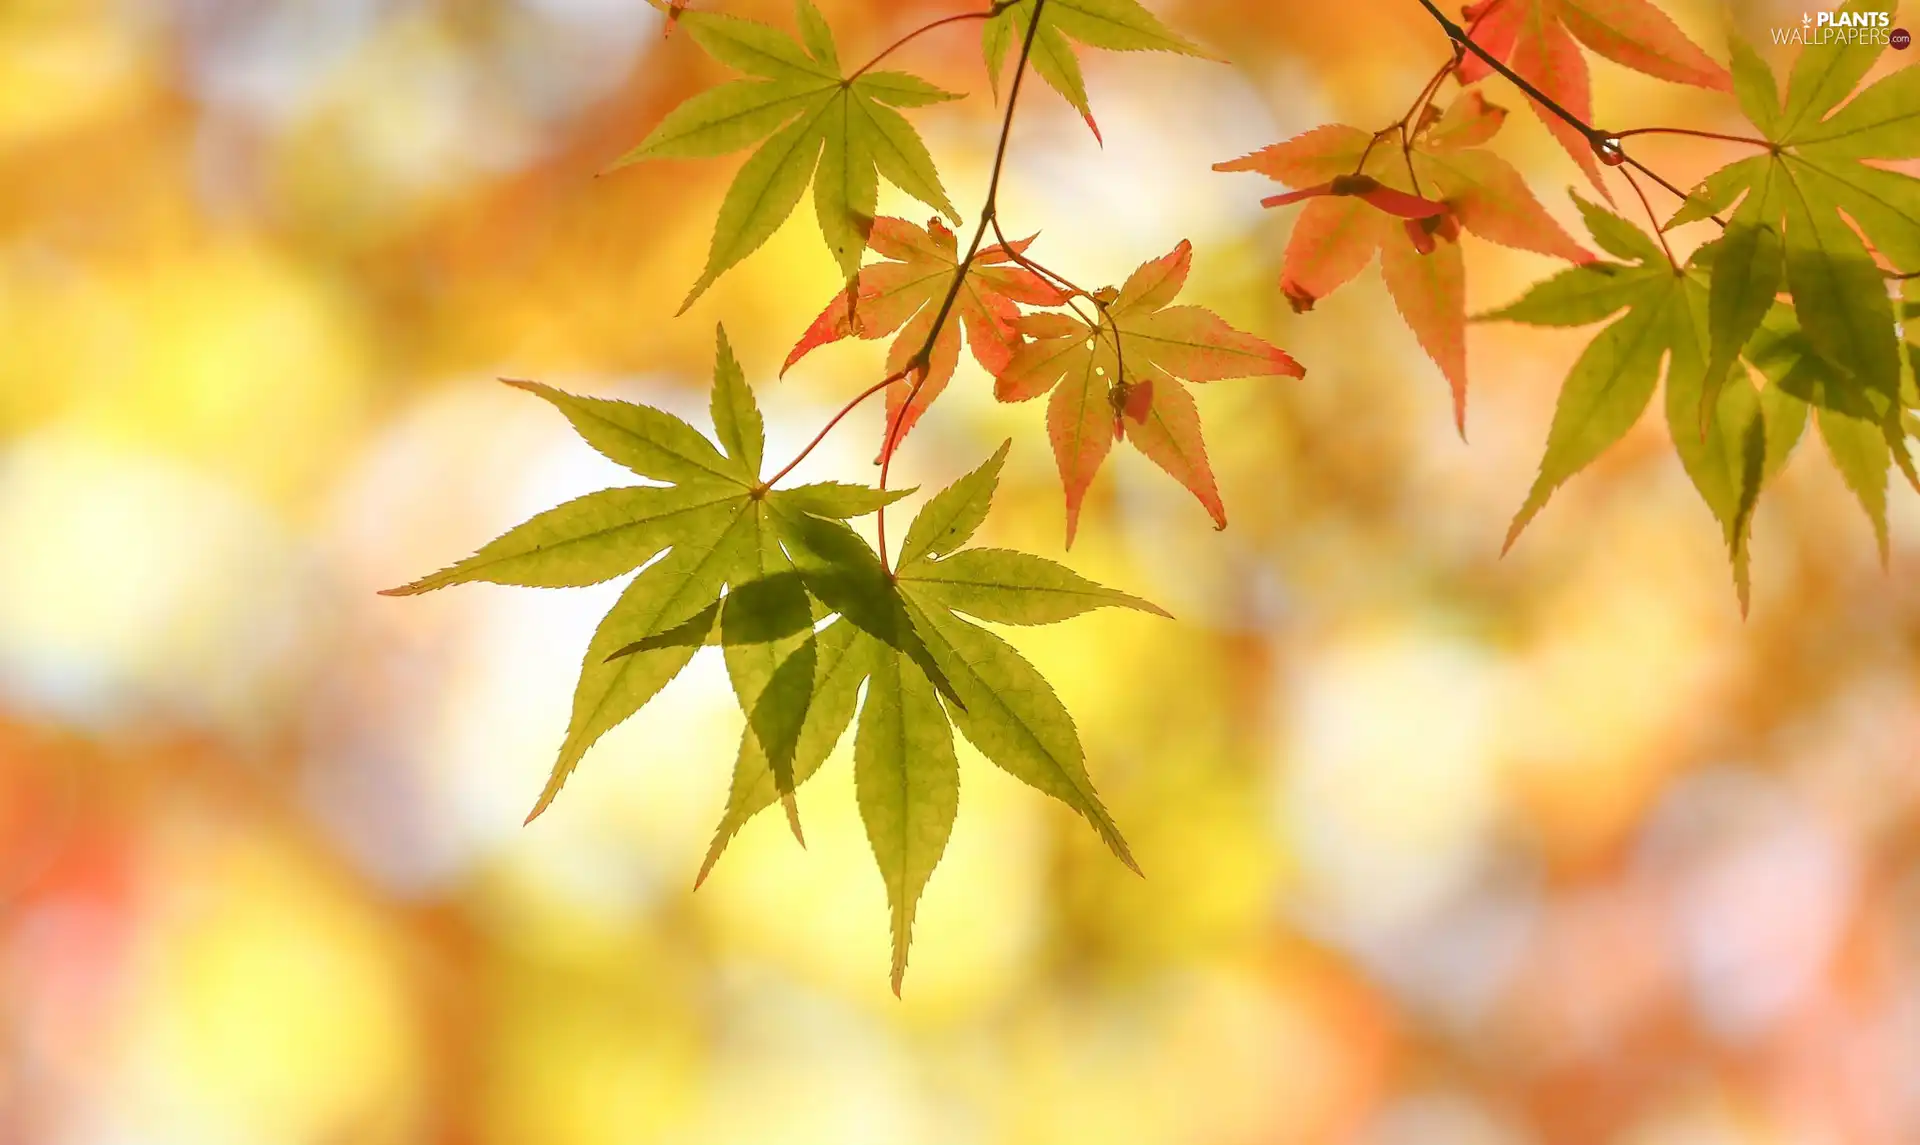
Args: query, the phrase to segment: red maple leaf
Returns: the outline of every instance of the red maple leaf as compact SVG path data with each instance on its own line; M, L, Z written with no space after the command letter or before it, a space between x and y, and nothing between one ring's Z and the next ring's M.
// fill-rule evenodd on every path
M1020 330L1029 337L996 378L996 394L1002 401L1021 401L1052 392L1046 420L1066 495L1068 545L1074 537L1084 496L1116 440L1123 437L1194 493L1220 529L1226 526L1226 514L1205 450L1197 407L1183 383L1271 375L1304 377L1304 368L1283 350L1234 328L1203 307L1168 305L1184 286L1191 264L1191 245L1183 240L1170 254L1139 267L1119 290L1095 293L1102 315L1095 326L1064 313L1036 313L1021 318Z
M1506 160L1477 146L1495 135L1507 113L1470 90L1457 98L1444 115L1426 120L1411 136L1411 150L1403 152L1397 130L1377 135L1344 125L1326 125L1236 160L1214 165L1217 171L1257 171L1300 190L1263 200L1269 206L1308 202L1295 224L1284 258L1281 287L1295 311L1303 311L1357 275L1379 252L1384 280L1402 316L1450 384L1457 426L1464 432L1467 383L1465 343L1465 274L1457 238L1462 228L1490 241L1585 263L1593 258L1552 219Z
M959 266L955 234L936 218L925 229L896 218L877 218L868 245L890 261L872 263L862 268L850 291L837 294L800 339L785 361L783 373L815 348L849 336L874 340L899 331L888 355L888 372L902 372L924 344ZM1032 239L1013 243L1013 253L998 245L979 250L932 347L927 372L903 418L900 412L916 380L904 377L887 389L887 427L900 421L892 443L895 449L951 379L958 361L962 326L974 358L992 375L1004 369L1022 339L1016 327L1020 305L1058 306L1069 296L1034 273L1012 264L1014 254L1023 253Z
M1462 9L1473 41L1582 121L1593 123L1589 73L1576 41L1605 58L1657 78L1722 91L1732 91L1729 73L1697 47L1668 17L1647 0L1481 0ZM1595 153L1586 135L1536 102L1535 113L1604 194ZM1478 81L1494 72L1484 60L1468 52L1457 70L1463 84Z

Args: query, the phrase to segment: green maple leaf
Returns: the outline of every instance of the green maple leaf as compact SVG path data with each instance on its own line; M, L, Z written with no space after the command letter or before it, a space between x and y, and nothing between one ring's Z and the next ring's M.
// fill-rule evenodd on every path
M1904 282L1901 310L1905 344L1905 373L1901 396L1902 403L1909 411L1920 406L1920 277L1913 277Z
M1791 293L1797 322L1818 355L1839 369L1835 385L1879 392L1889 403L1898 395L1902 366L1887 279L1875 253L1901 271L1920 270L1920 180L1872 162L1920 158L1920 69L1906 68L1880 79L1841 106L1878 58L1880 46L1867 44L1804 51L1794 65L1783 101L1773 74L1748 45L1735 40L1732 56L1734 90L1742 109L1768 142L1766 152L1730 164L1704 179L1668 227L1713 216L1737 202L1713 266L1709 306L1711 346L1703 399L1711 403L1742 347L1756 334L1782 286ZM1885 9L1857 0L1844 8L1848 13Z
M1890 469L1896 464L1914 481L1913 463L1908 455L1902 405L1879 392L1855 386L1845 372L1819 355L1787 306L1776 304L1769 312L1747 347L1746 356L1775 389L1812 409L1815 426L1830 458L1869 519L1883 563L1889 556L1888 483ZM1902 389L1911 407L1911 373Z
M958 219L923 140L898 110L959 98L907 73L867 70L844 76L830 29L809 0L796 0L800 40L765 24L719 13L686 11L679 23L713 58L750 76L707 90L678 105L642 142L611 165L616 168L647 159L713 157L758 144L731 184L721 204L706 267L680 309L683 313L718 277L761 246L789 216L810 184L822 234L846 279L857 273L876 215L879 177L951 218Z
M717 638L725 647L728 667L757 743L784 776L801 740L789 710L793 692L810 693L776 671L811 641L812 605L772 535L770 520L775 511L860 516L899 496L841 484L768 491L759 476L765 440L761 415L721 329L711 407L719 448L687 423L663 411L632 403L573 395L533 382L511 382L555 404L587 442L604 455L654 483L593 492L534 517L456 564L386 594L409 595L473 581L541 587L577 587L595 584L641 569L600 623L587 649L563 746L529 821L546 809L589 747L647 703L690 662L699 647Z
M805 588L838 617L818 634L811 663L793 674L814 681L810 697L789 700L797 719L790 783L798 786L818 771L859 710L854 755L856 796L892 910L894 989L901 988L917 903L946 845L958 808L958 771L952 736L956 729L993 763L1083 815L1117 856L1137 870L1126 843L1093 789L1074 722L1044 679L1011 645L963 616L1011 624L1048 624L1100 607L1122 607L1166 615L1151 604L1093 583L1052 562L1010 550L963 547L985 518L1007 450L1005 446L986 464L931 499L910 525L895 573L890 575L870 547L841 522L809 515L789 500L770 514ZM739 828L790 790L749 735L743 738L729 799L700 876L703 880Z
M1642 416L1665 372L1668 429L1685 470L1721 526L1743 611L1749 599L1748 545L1753 510L1763 484L1779 470L1798 439L1806 419L1806 403L1778 384L1757 390L1743 369L1732 373L1710 399L1705 391L1712 344L1708 329L1711 304L1706 268L1721 253L1704 247L1690 268L1677 270L1651 238L1625 220L1575 196L1597 245L1624 262L1598 261L1566 270L1534 287L1517 302L1483 317L1544 326L1585 326L1612 318L1575 362L1560 394L1538 476L1510 528L1506 543L1509 548L1558 487L1622 438Z
M1162 51L1208 58L1216 58L1172 31L1136 0L1046 0L1034 38L1030 60L1035 72L1079 112L1098 140L1101 134L1091 111L1084 81L1072 46L1073 42L1115 51ZM1015 0L1000 7L983 29L982 49L990 80L996 87L1009 49L1025 41L1031 24L1035 0Z
M1006 624L1049 624L1104 606L1165 614L1151 604L1086 580L1052 561L1008 550L962 548L985 519L1007 450L929 501L910 525L894 572L845 523L907 494L832 483L771 490L759 474L765 448L762 417L721 330L711 405L717 445L685 422L657 409L514 382L556 405L593 448L656 483L599 491L539 515L445 569L387 593L404 596L473 581L546 587L587 586L640 569L589 642L563 746L529 821L547 808L590 745L649 702L705 645L719 644L745 720L728 802L699 877L704 880L736 831L761 810L781 802L796 834L800 831L795 791L823 765L857 713L856 794L892 908L894 989L900 989L917 902L945 846L959 804L954 729L1000 767L1081 813L1128 866L1134 865L1126 844L1093 789L1074 722L1039 672L1005 641L961 615Z

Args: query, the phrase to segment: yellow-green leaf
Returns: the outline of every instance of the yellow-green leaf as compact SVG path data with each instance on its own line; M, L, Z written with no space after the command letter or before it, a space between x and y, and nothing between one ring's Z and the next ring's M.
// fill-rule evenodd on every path
M925 558L942 556L965 544L985 520L1011 443L1010 438L981 466L931 498L912 522L898 555L897 566L904 571Z
M763 460L765 440L763 419L755 399L729 343L723 326L717 329L716 369L710 400L710 410L717 437L729 460L733 462L736 478L747 484L757 483Z
M454 565L396 589L386 590L385 595L413 595L461 583L484 582L534 587L580 587L600 583L638 568L691 530L698 530L739 493L710 486L674 487L635 486L596 491L535 516Z
M915 630L921 636L963 706L950 713L955 724L981 754L1024 783L1063 802L1087 819L1110 849L1129 869L1139 870L1122 835L1095 792L1085 765L1084 751L1072 719L1048 683L1032 665L1001 638L950 613L934 599L920 599L911 581L900 584Z
M891 648L878 646L855 740L855 790L863 822L887 891L893 934L892 985L896 995L901 991L918 901L945 849L958 809L959 779L951 729L935 691L914 661Z
M1601 332L1580 356L1562 387L1537 479L1509 529L1505 546L1510 547L1558 487L1621 438L1639 418L1653 394L1666 341L1662 310L1673 302L1680 288L1676 279L1651 284L1627 314Z
M778 505L789 511L830 519L846 519L865 516L917 492L917 488L895 489L883 491L865 486L834 482L823 482L774 491L768 496Z
M835 620L813 638L810 652L813 687L794 745L791 763L791 786L796 789L819 771L836 746L853 716L861 684L866 680L877 644L846 620ZM733 837L752 817L781 799L781 788L758 735L750 725L743 732L725 811L695 884L705 880Z
M635 713L683 669L706 638L716 599L755 539L743 498L729 511L715 511L717 528L691 537L637 576L601 623L590 641L574 696L568 730L548 782L527 820L538 817L550 804L587 750L606 733Z
M732 466L709 441L689 424L661 410L628 402L574 395L537 382L510 380L506 383L546 399L565 415L583 439L609 459L651 479L685 485L721 483L730 486L743 485Z
M916 598L992 622L1019 625L1052 624L1100 607L1121 607L1167 617L1167 612L1144 600L1094 583L1067 568L1044 558L1007 549L967 548L938 560L923 560L900 569L899 580L909 583Z

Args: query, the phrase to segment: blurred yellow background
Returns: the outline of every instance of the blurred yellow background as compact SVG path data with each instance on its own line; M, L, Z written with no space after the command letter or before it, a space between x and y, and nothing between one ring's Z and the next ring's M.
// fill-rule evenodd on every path
M373 595L451 560L540 508L620 479L545 406L490 380L503 374L664 405L702 422L714 322L724 319L770 417L770 457L790 456L838 403L876 377L883 345L833 347L777 382L777 364L834 286L809 210L678 320L733 161L657 164L593 178L681 97L725 75L642 0L5 0L0 5L0 1145L643 1145L1912 1145L1920 1121L1920 509L1896 490L1891 568L1879 569L1869 528L1811 439L1758 512L1753 619L1741 622L1717 533L1653 418L1561 494L1506 560L1496 557L1580 334L1475 327L1468 445L1453 435L1446 391L1372 274L1298 317L1274 286L1289 216L1257 207L1269 185L1208 166L1333 118L1371 126L1397 117L1446 49L1415 3L1196 0L1155 6L1233 63L1087 53L1104 149L1053 93L1029 89L1001 202L1012 234L1041 233L1036 256L1091 285L1193 239L1193 298L1293 351L1309 377L1218 383L1198 395L1233 526L1224 532L1143 458L1119 454L1096 486L1071 563L1179 616L1100 615L1015 635L1079 719L1093 773L1149 877L1129 875L1073 817L962 749L963 814L925 900L903 1002L887 991L887 915L841 756L801 793L810 849L757 819L697 895L690 884L721 806L739 720L720 664L705 659L591 754L549 815L521 828L560 739L581 648L617 586L567 593L475 586L404 602ZM1058 558L1063 512L1037 406L1000 407L970 364L901 457L899 484L941 485L1015 437L991 537ZM922 39L899 61L969 99L915 113L958 204L978 204L997 124L970 25ZM1731 100L1593 64L1604 122L1733 126ZM964 3L824 2L848 60ZM1499 142L1573 231L1572 166L1531 116L1514 115ZM1470 240L1470 310L1510 299L1550 263ZM866 477L880 417L866 408L799 475ZM1706 0L1662 0L1697 41L1724 58L1725 10ZM1727 154L1693 140L1642 151L1684 186ZM1800 18L1797 5L1744 3L1730 17L1751 36ZM791 27L786 0L723 4Z

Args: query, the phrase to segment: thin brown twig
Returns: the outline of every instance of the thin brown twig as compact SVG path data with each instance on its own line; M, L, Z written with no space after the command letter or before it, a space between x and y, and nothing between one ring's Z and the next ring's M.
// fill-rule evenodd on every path
M886 491L892 458L902 426L929 374L933 347L951 314L959 293L988 230L996 218L998 195L1018 99L1040 23L1040 16L1047 0L1036 0L1013 75L985 198L973 235L964 257L958 261L953 279L920 347L903 368L902 375L915 375L908 394L891 421L883 444L879 490ZM879 552L883 568L892 571L887 554L885 506L876 512L876 528Z
M1094 293L1079 286L1062 275L1045 267L1015 248L1002 232L997 217L992 220L992 227L996 238L1016 264L1043 278L1052 280L1056 285L1070 293L1065 303L1083 323L1093 329L1096 337L1104 330L1113 346L1120 380L1124 380L1124 355L1117 326L1111 322L1106 306ZM1075 300L1076 296L1092 302L1098 312L1098 317L1089 318Z
M1362 174L1367 160L1379 141L1397 130L1413 193L1420 194L1418 177L1412 161L1413 135L1417 130L1419 117L1437 94L1446 77L1457 69L1464 57L1466 49L1462 44L1454 42L1452 57L1428 79L1400 119L1375 133L1364 150L1352 174ZM1493 8L1489 7L1465 30L1470 37Z
M947 25L974 20L990 20L1019 1L1017 0L997 0L987 11L960 13L932 21L905 34L883 49L844 80L843 84L851 84L888 56L920 36Z
M1609 165L1631 166L1684 202L1690 195L1638 160L1630 156L1621 148L1618 135L1598 128L1571 112L1473 40L1470 32L1446 16L1433 0L1417 0L1458 48L1469 51L1549 112L1577 130L1599 156L1617 156L1618 163L1609 158ZM1708 215L1712 220L1724 228L1726 223L1716 215Z
M891 375L865 390L846 403L799 453L792 461L757 486L756 491L762 493L771 488L798 466L825 438L838 423L868 398L902 378L907 373L904 369Z
M1671 266L1677 274L1680 268L1678 263L1647 197L1630 170L1622 169L1622 174L1645 209L1657 239Z
M1748 144L1774 150L1775 144L1762 138L1686 128L1659 126L1648 126L1617 132L1612 136L1616 141L1633 136L1651 134L1678 135Z
M1397 125L1400 133L1404 161L1407 165L1412 193L1422 195L1412 159L1413 137L1418 129L1419 119L1437 94L1446 77L1455 72L1465 58L1466 50L1462 44L1455 41L1451 57L1425 84ZM1478 29L1480 24L1494 9L1489 5L1465 30L1469 37Z
M1598 153L1609 138L1609 134L1596 128L1562 106L1472 39L1471 33L1446 16L1432 0L1418 0L1452 41L1461 48L1472 53L1547 110L1580 132Z
M1043 278L1050 280L1058 287L1076 296L1091 297L1091 293L1060 274L1051 270L1029 257L1004 235L997 217L989 221L998 244L1016 264Z

